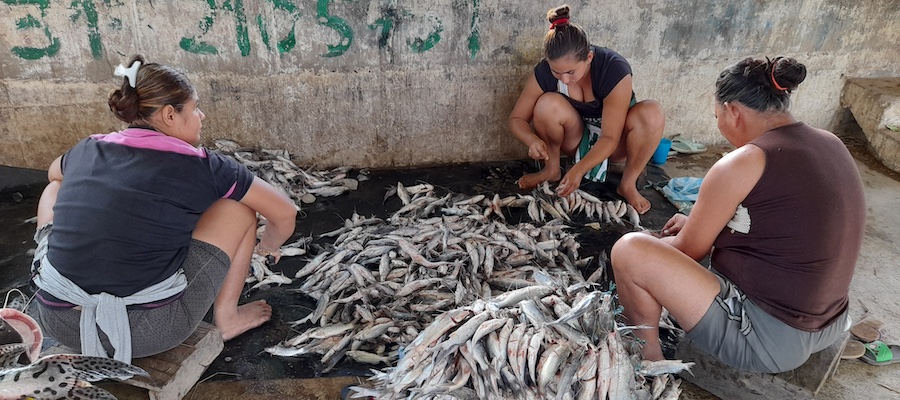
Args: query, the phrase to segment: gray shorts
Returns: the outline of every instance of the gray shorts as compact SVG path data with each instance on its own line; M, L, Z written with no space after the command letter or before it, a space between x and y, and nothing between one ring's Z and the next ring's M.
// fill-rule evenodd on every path
M198 240L192 240L187 257L182 265L188 283L181 297L161 307L148 309L131 309L127 311L131 329L133 358L139 358L161 353L179 345L191 335L208 312L220 289L231 263L227 254L215 246ZM66 346L80 351L80 310L73 308L66 309L47 307L37 301L38 307L37 319L45 336L51 337ZM46 251L47 241L52 225L48 224L38 230L35 236L38 246L35 256L38 260ZM110 355L113 350L105 334L98 328L101 340Z
M732 283L713 271L720 283L720 292L700 321L686 336L699 347L726 364L741 370L774 373L792 370L803 364L811 354L823 350L835 342L851 326L847 310L829 326L818 332L810 332L797 329L772 316L761 309Z

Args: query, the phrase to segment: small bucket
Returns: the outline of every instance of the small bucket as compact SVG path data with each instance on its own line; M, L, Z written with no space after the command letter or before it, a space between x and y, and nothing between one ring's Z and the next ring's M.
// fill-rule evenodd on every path
M668 157L668 154L671 148L672 141L667 138L662 138L651 159L651 163L658 165L664 165Z

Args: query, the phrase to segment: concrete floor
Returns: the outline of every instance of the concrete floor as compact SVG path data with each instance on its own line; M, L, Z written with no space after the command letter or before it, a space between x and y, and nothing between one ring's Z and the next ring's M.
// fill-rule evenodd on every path
M887 343L900 343L900 320L896 316L900 306L897 289L900 284L900 214L895 211L900 195L900 176L884 167L870 156L862 143L854 137L846 137L845 141L858 160L858 167L864 182L868 212L866 234L855 276L851 286L851 315L856 321L866 314L884 321L883 338ZM337 399L341 386L363 382L364 377L342 376L306 379L277 379L232 381L211 379L198 384L184 399L206 399L223 400L249 398ZM881 399L900 398L900 364L876 367L854 360L841 362L835 376L827 382L819 394L818 399ZM711 165L730 147L712 145L706 153L689 156L675 156L662 167L669 177L686 176L702 177ZM147 399L146 391L120 384L104 383L104 387L111 391L120 399ZM682 398L692 400L717 398L702 389L686 383Z

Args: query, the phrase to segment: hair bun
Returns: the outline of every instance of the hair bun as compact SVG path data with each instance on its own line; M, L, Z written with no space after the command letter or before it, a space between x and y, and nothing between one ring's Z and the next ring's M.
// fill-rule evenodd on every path
M806 67L793 58L778 57L770 62L770 74L773 84L778 90L790 92L798 87L806 78Z
M140 109L137 92L133 89L129 87L112 90L107 101L110 109L118 119L124 122L129 123L139 119Z
M555 21L562 19L566 19L570 18L570 8L568 4L564 4L564 5L550 9L547 13L547 19L551 24Z

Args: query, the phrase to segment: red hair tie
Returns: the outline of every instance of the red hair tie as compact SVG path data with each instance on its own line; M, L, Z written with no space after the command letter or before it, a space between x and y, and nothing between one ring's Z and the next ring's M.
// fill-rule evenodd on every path
M775 87L777 89L783 92L785 92L789 89L779 85L774 76L774 71L775 67L773 63L771 73L771 80Z
M563 24L568 23L568 18L560 18L551 22L550 27L549 29L552 30L558 26Z

